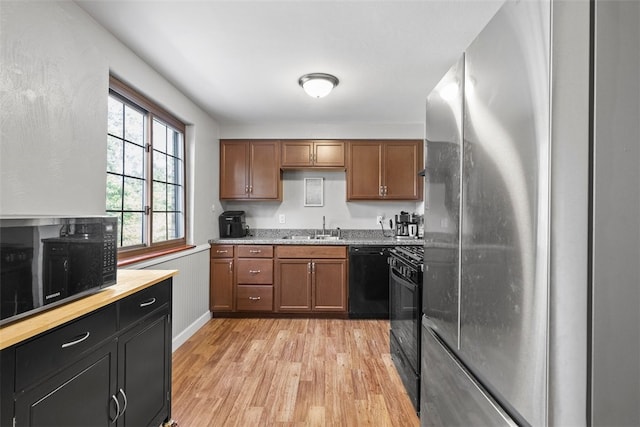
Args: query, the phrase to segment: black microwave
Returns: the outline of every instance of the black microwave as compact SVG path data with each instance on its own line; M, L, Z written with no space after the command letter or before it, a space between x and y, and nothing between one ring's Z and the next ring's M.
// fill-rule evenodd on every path
M0 218L0 325L14 321L43 310L63 304L95 292L105 287L117 283L117 219L112 217L72 217Z

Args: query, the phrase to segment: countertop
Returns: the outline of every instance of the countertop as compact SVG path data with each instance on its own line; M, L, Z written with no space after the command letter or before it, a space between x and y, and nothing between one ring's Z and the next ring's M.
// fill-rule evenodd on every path
M421 238L398 238L391 236L392 232L388 230L384 233L379 230L341 230L342 238L338 240L334 239L306 239L290 238L293 236L314 236L317 230L295 229L258 229L249 231L251 235L240 238L221 238L208 240L210 244L226 244L231 245L254 244L277 245L337 245L342 246L359 245L382 246L419 245L423 245L425 240ZM331 231L335 237L337 231L333 230L327 230L327 234Z
M128 296L178 274L178 270L136 270L122 269L117 272L118 278L117 283L103 289L98 292L68 303L33 315L9 324L0 327L0 349L6 348L89 313Z

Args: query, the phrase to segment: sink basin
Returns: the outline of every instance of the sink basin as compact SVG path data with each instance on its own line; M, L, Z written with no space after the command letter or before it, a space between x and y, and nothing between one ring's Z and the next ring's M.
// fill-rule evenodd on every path
M314 240L329 240L333 241L338 240L342 240L342 238L341 237L325 235L318 235L320 236L315 236Z
M328 235L319 235L315 236L305 235L293 235L291 236L284 236L283 239L292 240L332 240L330 241L342 240L342 238L340 237Z

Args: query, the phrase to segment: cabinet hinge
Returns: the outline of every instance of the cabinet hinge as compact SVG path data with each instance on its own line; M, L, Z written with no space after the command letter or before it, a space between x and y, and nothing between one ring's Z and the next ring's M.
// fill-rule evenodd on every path
M144 209L145 215L150 215L151 211L151 207L149 206L145 206Z

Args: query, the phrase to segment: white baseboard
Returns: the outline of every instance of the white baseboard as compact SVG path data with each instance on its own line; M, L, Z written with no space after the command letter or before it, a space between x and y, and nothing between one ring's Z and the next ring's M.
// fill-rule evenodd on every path
M172 351L174 352L211 319L211 312L207 311L186 328L177 335L172 341Z

